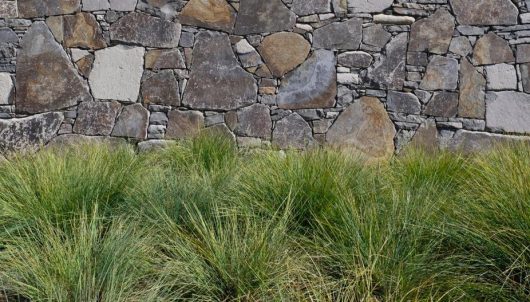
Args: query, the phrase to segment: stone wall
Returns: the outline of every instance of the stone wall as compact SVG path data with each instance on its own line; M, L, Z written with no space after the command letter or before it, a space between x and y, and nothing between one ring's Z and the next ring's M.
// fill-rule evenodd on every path
M385 157L409 144L438 148L482 149L500 141L527 140L530 132L530 15L527 1L512 0L156 0L17 0L0 0L0 152L9 152L51 143L71 143L76 141L128 139L143 146L157 144L163 139L180 139L194 136L202 129L232 138L242 147L257 147L270 144L283 148L305 148L326 144L351 148L372 157Z

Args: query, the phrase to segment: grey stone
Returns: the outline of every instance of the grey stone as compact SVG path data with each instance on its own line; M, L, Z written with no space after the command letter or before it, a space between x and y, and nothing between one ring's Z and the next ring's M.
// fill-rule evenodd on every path
M292 12L283 4L281 0L270 0L266 1L260 0L244 0L241 1L234 32L239 35L244 35L270 32L289 31L295 26L296 20L296 15Z
M325 50L316 50L310 58L299 67L287 75L280 85L277 101L278 106L283 109L304 109L333 107L335 103L335 99L337 88L336 60L333 52Z
M305 61L311 48L311 44L302 36L295 33L282 32L270 35L265 38L259 47L259 51L273 75L277 77L283 77L287 72L291 71Z
M382 25L377 24L363 28L363 43L368 45L373 46L380 48L383 48L388 42L391 39L392 35L384 29Z
M483 151L491 150L499 145L523 143L530 143L530 138L526 137L494 134L482 132L474 132L460 129L448 143L448 149L454 151L458 151L466 153L485 152Z
M401 33L392 39L386 46L386 56L383 56L368 70L367 79L370 86L380 88L384 88L392 90L402 90L405 79L405 62L407 46L407 33Z
M388 8L393 4L393 0L348 0L348 7L352 12L359 13L368 13L381 12Z
M15 1L1 1L0 4L0 18L5 18L7 19L12 18L16 18L18 17L17 8L17 2Z
M0 120L0 153L6 154L5 153L35 149L45 144L55 136L61 125L64 118L61 113L51 112L18 119Z
M451 6L455 14L459 24L466 25L508 25L517 24L519 12L516 6L509 0L450 0Z
M419 114L421 111L421 104L418 98L414 94L394 91L389 91L387 97L387 109L390 111L409 114Z
M17 60L16 83L16 110L19 112L36 113L56 110L73 106L80 102L93 100L85 81L78 74L65 51L55 40L45 24L39 21L33 24L23 38L21 44L21 49L18 53Z
M179 49L154 49L147 52L145 56L145 68L158 70L159 69L181 69L186 68L185 62L183 57Z
M68 134L64 135L61 135L54 138L45 146L48 148L54 148L58 150L62 150L66 147L70 147L74 146L85 145L93 146L97 144L105 145L111 148L119 147L123 146L127 146L127 142L122 138L101 136L89 136L77 134Z
M162 17L169 20L177 16L178 12L180 12L186 3L184 0L138 0L138 3L136 7L138 10L142 11Z
M530 44L519 44L518 46L517 44L516 58L516 62L519 63L526 63L530 62Z
M458 111L458 93L454 92L444 92L436 92L425 108L424 113L430 116L450 118L456 116Z
M512 51L507 41L495 34L491 32L484 36L479 39L476 43L474 49L473 58L475 62L479 65L497 64L504 63L509 63L516 62Z
M174 48L178 47L181 31L181 25L178 23L172 22L144 14L138 13L130 13L121 18L110 26L110 36L112 41L121 42L131 44L136 44L148 47L161 48Z
M190 79L184 92L183 103L195 109L218 110L233 110L255 102L257 99L257 86L253 76L242 69L236 59L233 52L228 35L221 33L207 32L203 32L198 35L193 58Z
M292 11L299 16L304 16L314 14L318 14L327 13L331 12L331 5L330 0L293 0Z
M243 108L238 111L237 116L238 121L234 131L237 135L246 136L267 139L271 139L272 123L269 107L261 104L255 104L248 107Z
M149 118L149 122L150 124L159 125L167 125L168 121L168 118L166 113L162 112L154 112L150 114Z
M373 60L372 56L368 53L361 51L353 51L349 52L345 52L338 55L338 64L345 67L354 68L366 68L370 66Z
M138 0L109 0L111 9L117 11L134 11L136 7L137 3Z
M224 0L191 0L184 8L180 16L180 20L183 24L196 26L211 29L224 31L229 33L233 30L236 18L236 11Z
M449 49L449 51L460 56L465 57L473 51L472 45L471 44L468 38L464 36L460 36L452 39Z
M12 94L14 86L11 76L7 73L0 73L0 105L6 105L11 103Z
M344 22L336 22L320 28L314 31L313 40L313 47L315 48L347 50L353 50L358 49L362 39L362 20L360 19L354 18Z
M428 62L428 58L427 53L423 52L407 52L407 65L420 66L427 66L429 61Z
M138 139L142 140L147 138L147 128L149 124L149 111L140 104L132 104L134 105L125 106L118 117L116 123L112 132L112 136Z
M82 0L82 10L85 11L99 11L108 10L110 9L110 5L109 0Z
M479 73L471 63L469 63L467 59L463 59L461 63L460 72L460 90L459 101L458 116L461 117L483 119L485 115L485 92L486 80L483 75Z
M8 43L17 44L19 41L19 39L17 35L12 29L8 28L0 28L0 43Z
M420 89L427 90L455 90L458 85L458 77L459 65L456 59L439 56L434 56L429 63L424 77L420 85Z
M401 16L382 14L378 14L373 17L373 22L378 24L395 25L410 25L414 23L415 22L415 18L410 16Z
M17 1L18 5L18 13L19 17L30 19L28 18L44 17L49 16L70 14L80 10L80 0L45 0L47 1L39 0L21 0Z
M102 30L94 15L87 13L77 13L76 15L62 16L62 42L65 47L72 48L77 48L100 49L106 47L107 45L103 36Z
M74 133L82 134L92 136L109 136L114 128L116 117L121 107L119 103L115 101L110 102L83 102L78 107L78 116L73 129Z
M530 95L524 93L509 91L505 91L501 92L488 92L486 98L487 105L486 116L486 121L487 127L495 131L500 131L510 133L530 134Z
M166 133L166 138L171 139L188 139L197 136L204 127L204 118L201 112L197 111L187 111L173 110L169 112L168 117L169 120Z
M181 103L178 83L172 71L170 70L164 70L158 73L147 73L142 80L142 87L141 92L144 104L147 105L154 104L171 106L176 107L180 106Z
M282 149L305 149L311 147L315 144L310 125L299 115L294 113L278 121L275 126L273 133L272 143Z
M487 88L490 90L517 90L517 74L514 66L507 64L496 64L496 65L485 66L487 77Z
M521 78L522 86L524 92L530 93L530 64L526 63L528 64L523 64L519 65L519 69L521 74Z
M223 138L232 143L236 146L236 138L234 134L232 132L227 126L227 125L223 123L224 124L218 124L205 128L203 132L207 135L213 136L215 137L219 137Z
M455 27L454 18L446 9L438 9L435 13L427 18L418 21L412 24L408 51L418 51L416 52L427 51L437 54L443 54L447 53Z

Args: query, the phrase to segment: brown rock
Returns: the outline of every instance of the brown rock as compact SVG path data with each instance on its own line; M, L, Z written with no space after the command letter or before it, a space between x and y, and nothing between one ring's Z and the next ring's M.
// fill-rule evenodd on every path
M162 69L182 69L186 67L183 57L180 51L177 49L164 50L160 49L156 49L154 50L150 50L146 53L145 58L145 69L153 69L157 70Z
M302 117L296 113L292 113L292 114L284 118L277 122L273 134L272 143L282 149L305 149L314 146L315 142L313 137L311 128L307 122Z
M138 139L147 139L147 130L149 123L149 111L140 104L132 104L134 105L125 106L122 111L118 117L116 124L112 132L112 136L118 137L122 137Z
M182 24L196 26L211 29L224 31L229 33L232 32L235 22L236 13L232 7L224 0L191 0L184 8L180 16L180 21Z
M476 43L474 49L473 58L475 62L479 65L484 65L506 63L510 63L515 62L514 54L510 47L508 42L504 39L491 32L490 32L479 39Z
M142 83L141 91L143 99L143 103L147 106L150 104L155 104L171 106L175 107L180 106L180 96L178 83L172 71L170 70L164 70L158 73L145 73Z
M73 48L80 47L78 48L99 49L104 48L107 46L102 33L101 27L93 15L88 13L77 13L76 15L63 17L63 45L69 48Z
M521 80L522 81L523 91L527 93L530 93L530 64L528 63L524 64L520 64Z
M78 61L75 63L80 73L86 78L88 78L92 69L95 58L95 56L91 54L82 58Z
M471 63L469 63L467 59L462 59L460 70L460 91L458 111L458 116L461 117L483 119L485 115L485 94L486 80L483 75L479 73Z
M74 133L82 134L92 136L109 136L114 128L116 117L121 107L120 103L115 101L109 102L91 101L93 102L84 102L79 105L78 110L78 115L73 129Z
M255 137L266 139L270 139L271 135L272 128L272 124L269 107L261 104L256 104L246 107L238 111L237 116L238 121L235 129L235 133L242 136Z
M441 54L447 53L455 27L455 21L453 16L445 9L438 9L434 14L427 18L418 21L412 24L408 51L415 51L419 52L424 51L428 51L432 53Z
M237 18L234 32L238 35L244 35L271 32L288 31L295 27L296 19L296 15L287 8L281 0L269 0L265 1L261 0L245 0L240 2L240 7Z
M267 66L274 76L281 77L304 62L308 55L311 47L310 43L302 36L295 33L283 32L281 33L277 33L266 37L261 44L258 50L265 61Z
M126 15L111 25L110 30L111 41L122 42L132 44L137 44L148 47L159 48L175 48L178 46L181 32L181 24L173 22L141 13L135 13L134 12Z
M19 17L24 18L33 18L50 16L57 15L63 15L70 14L76 12L80 10L80 0L19 0L18 3L18 7Z
M169 112L168 117L169 120L165 137L169 139L186 139L191 138L199 134L204 127L204 118L201 112L197 111L184 111L174 110Z

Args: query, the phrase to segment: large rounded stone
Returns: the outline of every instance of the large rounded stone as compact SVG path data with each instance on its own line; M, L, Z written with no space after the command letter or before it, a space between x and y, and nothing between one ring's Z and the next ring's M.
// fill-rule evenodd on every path
M337 88L336 60L333 52L325 50L316 50L310 58L302 65L287 75L281 84L277 98L277 103L280 108L287 109L300 109L323 108L333 107L335 103L335 99Z
M175 48L178 46L181 32L181 24L140 13L131 13L126 15L111 25L110 30L111 40L114 41L140 45L148 47L161 48Z
M80 10L80 0L21 0L17 2L18 4L18 9L19 17L24 18L31 18L70 14Z
M450 0L451 5L458 21L462 25L508 25L517 24L519 12L516 6L513 4L511 0Z
M289 31L294 27L296 22L296 15L287 8L281 0L269 0L265 1L261 0L242 0L240 3L240 7L237 18L234 33L240 35L244 35L270 32Z
M424 51L428 51L432 53L441 54L447 53L455 27L455 21L453 16L445 9L438 9L436 13L427 18L415 22L411 27L411 33L408 51L415 51L419 52Z
M255 137L266 139L270 139L271 136L272 124L269 107L261 104L255 104L248 107L246 107L238 111L237 116L237 125L234 131L237 134L242 136Z
M396 132L394 125L390 119L383 105L377 98L371 97L362 97L359 101L352 104L343 112L339 116L333 125L329 130L326 138L329 145L352 150L361 154L369 158L375 158L377 159L390 157L394 152L394 139Z
M224 31L230 33L233 29L235 22L236 13L232 7L224 0L191 0L184 8L180 16L180 21L182 24L196 26L211 29Z
M487 104L486 117L486 123L487 127L496 131L500 131L510 133L530 134L530 95L512 91L504 91L502 92L488 92L486 99Z
M139 139L147 139L147 130L149 123L149 111L140 104L132 104L134 105L125 106L119 116L117 120L114 128L112 132L112 136Z
M471 63L469 63L467 59L463 59L461 63L460 72L460 91L458 112L458 116L461 117L483 119L485 114L485 96L486 80L483 75L479 73Z
M277 77L281 77L304 62L308 55L311 47L310 43L301 35L295 33L281 32L266 37L261 44L258 50L265 61L270 71Z
M309 125L300 115L294 113L277 122L273 134L272 143L282 149L304 149L311 147L315 144L313 137L311 128Z
M168 124L165 138L172 139L184 139L191 138L199 134L204 127L204 118L201 112L197 111L186 111L174 110L169 112L168 117Z
M504 63L510 63L515 62L515 58L513 52L510 47L508 42L506 40L491 32L490 32L479 39L476 43L474 48L473 57L474 61L479 65L484 65Z
M336 22L315 30L313 40L313 48L348 50L353 50L358 49L362 39L362 20L360 19L354 18L344 22Z

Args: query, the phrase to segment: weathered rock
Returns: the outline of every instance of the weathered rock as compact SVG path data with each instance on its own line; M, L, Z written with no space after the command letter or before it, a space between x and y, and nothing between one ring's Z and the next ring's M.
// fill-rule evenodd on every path
M490 90L517 90L517 74L514 66L507 64L497 64L495 65L486 66L485 68L487 76L487 88Z
M166 138L171 139L185 139L194 137L199 134L204 127L204 118L201 112L197 111L184 111L174 110L169 112L168 116L169 120L166 134Z
M502 92L488 92L486 98L487 107L486 114L486 124L489 129L510 133L530 134L530 95L512 91L504 91Z
M530 64L520 64L519 67L521 75L521 79L523 91L529 93L530 93Z
M182 9L186 3L184 0L139 0L137 5L137 9L141 11L147 12L147 13L159 16L169 20L177 16L178 12L182 10Z
M466 25L506 25L517 24L519 12L516 6L509 0L450 0L451 6L455 14L459 24Z
M333 107L335 103L335 99L337 88L336 84L337 78L336 70L335 66L336 62L333 52L325 50L316 50L310 58L299 67L287 75L282 81L277 99L278 106L283 109L304 109Z
M122 111L118 117L114 128L112 132L112 136L138 139L142 140L147 138L147 130L149 123L149 111L140 104L132 104L134 105L125 106Z
M7 73L0 73L0 105L6 105L10 103L14 86L13 83L11 76Z
M194 51L193 62L191 70L190 79L184 92L183 103L186 105L195 109L218 110L233 110L255 102L257 98L257 86L253 76L242 69L239 65L233 53L228 35L220 33L210 32L203 32L197 35L196 45Z
M90 86L94 97L98 99L102 99L117 100L127 102L137 102L140 88L140 82L143 71L143 66L144 48L119 45L96 51L95 54L95 60L92 71L89 77Z
M348 0L348 7L352 12L359 13L364 13L364 12L368 13L381 12L388 8L393 4L393 0Z
M289 31L294 27L296 20L296 15L292 12L283 4L281 0L270 0L266 1L260 0L244 0L241 1L234 32L239 35L243 35L270 32Z
M483 75L479 73L471 63L470 64L466 58L461 61L460 74L460 91L458 112L458 116L461 117L483 119L485 115L485 91L486 81Z
M3 153L35 149L51 140L56 134L59 129L64 117L62 113L51 112L18 119L0 120L0 153Z
M19 41L19 39L17 35L12 29L8 28L0 28L0 43L8 43L17 44Z
M303 149L311 147L315 144L311 128L307 122L299 115L295 113L293 113L277 122L273 132L272 143L282 149Z
M405 79L405 63L407 47L407 33L401 33L392 39L386 46L386 56L382 56L368 71L367 78L367 82L371 86L393 90L402 90Z
M57 136L50 141L46 146L48 148L54 148L58 150L63 150L65 147L84 146L84 145L93 146L97 144L107 146L111 148L121 147L127 145L127 141L123 138L100 136L89 136L78 134L68 134L64 135Z
M233 143L233 146L236 147L236 138L232 131L228 128L226 124L222 123L218 124L205 128L204 131L203 131L205 135L216 137L220 137L225 139Z
M76 15L72 15L61 17L62 21L61 40L64 46L70 48L77 48L100 49L107 46L103 36L101 27L94 16L88 13L77 13ZM56 38L57 34L55 34Z
M494 134L482 132L473 132L465 130L459 130L448 143L448 149L452 151L458 151L466 153L485 152L483 151L491 150L500 145L527 143L530 143L530 138L526 137Z
M432 58L427 67L427 70L423 79L420 85L420 89L427 90L455 90L458 85L458 77L459 65L456 59L439 56L436 56Z
M426 119L420 126L412 138L409 146L413 148L424 150L428 152L433 152L439 149L439 138L436 123L434 119Z
M473 49L470 42L468 38L464 36L460 36L452 39L449 49L449 51L455 54L465 57L473 51Z
M396 130L385 109L381 102L377 98L371 97L362 97L359 101L352 104L342 112L327 133L327 141L330 145L351 150L367 157L377 159L390 157L394 152L394 138L396 134Z
M139 13L130 13L121 18L110 26L110 32L111 40L114 41L140 45L148 47L161 48L175 48L178 46L181 32L181 25L178 23L172 22L159 18Z
M176 107L180 106L180 101L179 86L172 70L165 70L158 73L147 73L143 78L141 91L143 99L143 103L147 106L153 104L163 105Z
M80 73L86 78L88 78L92 70L93 64L95 59L95 55L90 54L90 55L84 57L75 63Z
M530 62L530 44L519 44L518 46L517 44L516 57L516 62L519 63L526 63Z
M370 66L373 60L372 56L368 53L361 51L353 51L349 52L340 53L338 57L338 64L345 67L354 68L366 68Z
M0 4L0 18L16 18L18 17L17 8L17 2L15 1L1 1Z
M362 20L360 19L354 18L344 22L336 22L320 28L314 31L313 40L313 47L315 48L347 50L353 50L358 49L362 39Z
M293 2L292 11L299 16L304 16L313 14L317 14L328 13L331 11L331 7L330 0L294 0Z
M363 28L363 43L368 45L373 46L380 48L383 48L388 42L391 39L392 35L384 29L382 25L378 24Z
M99 11L108 10L110 9L110 5L109 0L82 0L82 10L85 11Z
M70 48L71 57L73 62L77 62L78 61L84 57L90 55L90 52L87 50L75 48L71 49Z
M233 30L236 18L236 11L224 0L191 0L184 8L180 16L180 21L182 24L196 26L211 29L224 31L229 33Z
M80 102L92 99L87 85L78 74L66 53L53 37L44 22L35 22L30 28L22 40L21 47L17 57L16 88L17 93L16 108L18 112L36 113L61 109L75 105Z
M415 18L410 16L403 16L391 15L383 14L379 14L374 16L373 17L373 22L377 24L396 25L410 25L414 23L415 22Z
M419 114L421 111L421 104L417 96L411 93L407 93L394 91L389 91L387 95L387 109L394 112L410 114Z
M141 153L146 153L165 149L175 144L177 142L166 140L149 140L147 141L139 142L137 146L138 148L138 152Z
M418 21L412 24L408 51L428 51L437 54L443 54L447 53L455 27L455 21L453 16L445 9L438 9L435 13L427 18Z
M170 50L162 49L154 49L147 52L145 56L145 68L158 70L161 69L181 69L186 68L185 62L183 57L179 49L168 49Z
M271 139L272 124L269 107L265 105L259 104L255 104L248 107L246 107L238 111L237 116L238 121L234 131L237 134L242 136L255 137L266 139Z
M448 118L455 117L458 111L458 93L452 92L447 92L436 92L425 108L424 113L429 116L442 117Z
M310 43L301 35L295 33L281 32L266 37L261 44L258 50L265 61L267 66L274 76L281 77L304 62L308 55L311 47Z
M83 102L78 107L78 115L73 129L74 133L82 134L92 136L109 136L114 128L116 117L121 107L120 103L115 101L109 102L104 102L95 101L91 102Z
M509 63L516 62L512 51L507 41L495 34L490 32L479 39L476 43L474 49L473 58L475 62L479 65L497 64L504 63Z
M80 0L45 0L47 1L39 0L21 0L17 2L18 4L18 11L19 17L24 18L31 18L70 14L80 10Z
M109 0L111 9L115 11L134 11L135 9L137 4L137 0Z

